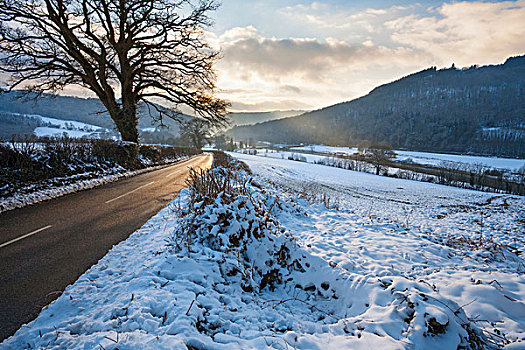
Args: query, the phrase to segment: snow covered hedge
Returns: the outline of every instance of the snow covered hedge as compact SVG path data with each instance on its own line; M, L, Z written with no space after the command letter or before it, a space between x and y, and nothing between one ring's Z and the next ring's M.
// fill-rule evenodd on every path
M98 139L75 139L63 137L61 138L27 138L18 140L14 139L9 143L0 143L0 212L6 210L53 197L58 193L63 194L94 187L103 183L114 181L125 174L154 166L165 164L200 153L197 149L186 147L176 147L139 145L117 141Z

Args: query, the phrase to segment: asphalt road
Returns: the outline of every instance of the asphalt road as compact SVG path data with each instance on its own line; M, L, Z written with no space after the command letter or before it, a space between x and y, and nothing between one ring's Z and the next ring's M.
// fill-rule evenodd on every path
M64 289L106 254L113 246L126 238L171 201L183 187L190 168L211 167L212 155L206 154L171 166L106 185L90 190L76 193L19 209L0 213L0 341L14 334L19 327L35 318L43 307L59 296Z

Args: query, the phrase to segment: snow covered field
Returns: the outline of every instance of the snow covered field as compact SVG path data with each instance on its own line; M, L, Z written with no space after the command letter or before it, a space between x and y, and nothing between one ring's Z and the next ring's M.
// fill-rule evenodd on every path
M481 326L493 332L503 331L508 339L525 341L525 261L507 250L525 252L525 197L491 194L426 183L374 176L369 174L290 161L234 154L238 158L248 164L253 171L264 180L300 192L309 193L319 191L338 200L341 211L327 210L321 206L309 207L307 219L298 219L292 216L281 222L296 235L299 242L314 254L343 268L356 275L363 284L375 280L380 276L402 276L412 280L420 280L436 289L441 295L462 305L470 318L479 320ZM501 245L509 248L500 250Z
M21 118L29 118L38 120L42 126L37 127L33 132L37 137L60 137L65 136L75 138L79 138L96 135L109 131L107 129L97 126L76 121L56 119L33 114L27 114L11 113L11 115L20 117Z
M36 127L33 131L33 134L38 137L62 137L66 136L72 138L86 138L84 137L107 138L110 136L116 140L120 137L112 130L98 126L72 120L65 120L47 117L35 114L24 114L9 112L9 115L20 118L29 118L38 121L40 126ZM159 128L155 127L139 128L139 131L153 133L159 131Z
M480 164L489 167L503 169L507 169L513 171L517 170L525 166L525 159L516 159L492 157L471 156L465 155L440 154L434 153L403 151L396 150L397 158L400 160L404 160L411 159L415 162L421 164L438 165L443 162L450 162L474 165Z
M250 148L237 151L243 153L247 153L255 151L257 152L256 156L278 159L287 159L290 157L301 157L303 162L304 161L309 163L313 163L322 159L328 158L326 156L307 154L302 153L298 152L280 151L269 149L251 149Z
M33 134L38 137L61 137L66 136L72 138L79 138L88 137L94 133L90 131L76 130L58 128L48 127L38 127L34 129Z
M240 196L227 205L219 198L201 209L202 214L189 232L179 214L188 204L188 192L184 193L128 239L115 247L71 286L33 322L23 327L0 346L7 349L33 348L66 349L293 349L452 349L476 345L476 330L484 329L489 340L510 349L523 349L525 345L525 261L510 251L524 252L525 244L525 199L521 197L489 194L430 184L389 178L276 158L232 154L248 164L266 191L257 190L251 198ZM330 197L339 209L331 209L295 197L301 195ZM186 235L195 235L188 251L182 248ZM272 278L281 279L285 283L269 288ZM256 216L263 206L268 216ZM262 238L248 239L247 231ZM271 182L278 190L266 187Z
M492 157L488 157L461 155L444 154L421 152L395 150L398 160L405 160L410 159L415 163L427 165L438 165L443 162L450 162L473 165L481 164L488 167L512 170L513 171L525 166L525 159L516 159ZM309 146L294 147L290 150L305 151L311 151L321 153L348 154L352 154L358 151L357 148L337 147L318 145L307 145Z
M290 148L293 152L293 150L302 151L308 151L321 153L325 153L330 154L328 153L341 154L352 154L359 151L358 150L357 148L341 147L330 146L320 145L308 145L306 146L294 147Z

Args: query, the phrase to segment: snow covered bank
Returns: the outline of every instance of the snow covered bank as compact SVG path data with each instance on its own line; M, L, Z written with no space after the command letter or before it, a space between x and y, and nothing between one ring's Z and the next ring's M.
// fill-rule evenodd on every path
M18 142L0 143L0 212L21 207L82 190L88 189L145 172L157 169L200 153L200 151L192 148L180 147L138 145L107 140L79 140L67 138L47 139L36 139L26 138Z
M433 349L482 348L484 340L476 325L470 322L460 305L444 297L432 285L398 273L383 258L396 254L389 249L389 255L354 248L374 263L365 264L355 255L344 261L337 261L318 252L323 251L345 259L344 252L330 247L334 240L344 239L347 226L360 231L374 229L373 224L363 228L349 216L337 222L339 213L319 206L309 206L305 201L293 202L283 200L281 194L253 180L244 172L233 172L219 168L200 178L192 177L192 186L127 240L114 248L34 320L1 345L8 349L30 348L73 349L99 348L110 349L284 349L289 348L312 349ZM339 224L334 232L323 230L322 225ZM309 243L310 233L320 238ZM401 236L400 231L385 235Z

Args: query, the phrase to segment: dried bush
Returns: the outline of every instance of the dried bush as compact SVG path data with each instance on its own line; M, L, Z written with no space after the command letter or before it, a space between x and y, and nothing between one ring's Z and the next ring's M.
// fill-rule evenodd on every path
M280 226L274 215L274 210L281 207L278 200L259 189L245 170L246 165L222 153L216 159L215 166L208 171L200 170L192 170L187 181L190 199L188 209L182 211L182 221L173 235L172 246L191 254L197 243L227 254L229 260L236 263L224 264L225 274L229 276L238 276L243 291L251 292L268 288L272 290L281 283L283 274L290 269L294 269L298 266L292 262L288 253L295 242L291 236L282 235Z

